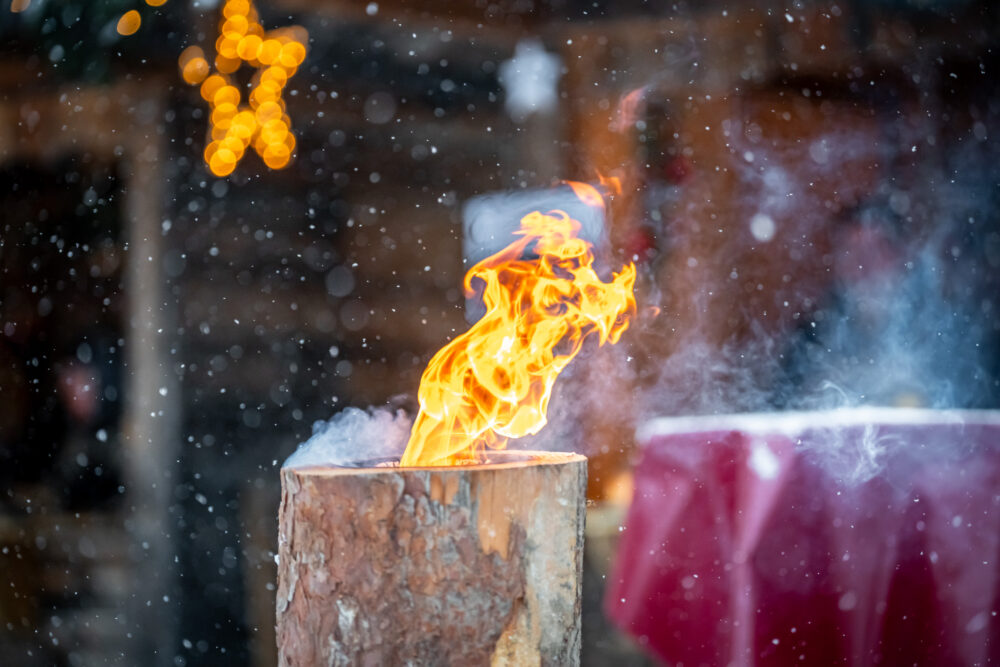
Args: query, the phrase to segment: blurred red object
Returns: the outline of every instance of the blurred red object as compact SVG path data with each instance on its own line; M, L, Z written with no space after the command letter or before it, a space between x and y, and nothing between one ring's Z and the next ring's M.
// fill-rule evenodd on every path
M694 166L691 160L682 155L672 159L663 166L663 174L668 182L677 185L683 185L691 181L694 175Z
M665 662L686 665L984 665L1000 659L1000 412L861 409L813 413L787 413L655 420L639 431L644 452L635 474L635 491L604 600L607 616Z

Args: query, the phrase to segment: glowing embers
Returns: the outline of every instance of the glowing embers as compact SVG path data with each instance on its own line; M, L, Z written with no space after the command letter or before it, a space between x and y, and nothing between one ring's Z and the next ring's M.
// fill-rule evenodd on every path
M468 296L481 289L487 312L471 329L441 349L432 359L422 377L418 393L420 407L401 466L439 466L481 461L484 446L502 448L508 439L536 433L545 425L549 399L556 377L578 353L586 336L597 332L599 343L617 342L635 309L633 290L636 274L634 265L628 264L607 283L602 282L593 268L591 244L577 236L581 224L559 210L548 213L534 212L521 219L520 239L498 253L476 264L466 275L464 285ZM603 199L593 187L583 184L571 184L579 199L592 206L603 206ZM525 259L525 255L533 252L537 258Z
M201 84L200 93L210 107L210 141L204 152L204 158L212 173L220 177L230 175L251 145L269 168L278 169L288 166L296 145L282 95L287 82L305 59L308 35L304 29L296 26L264 32L253 4L247 0L228 0L223 6L214 64L217 73L213 74L202 50L196 46L189 47L181 55L178 62L183 79L190 85ZM230 78L245 62L256 70L249 87L248 105L243 104L241 89Z

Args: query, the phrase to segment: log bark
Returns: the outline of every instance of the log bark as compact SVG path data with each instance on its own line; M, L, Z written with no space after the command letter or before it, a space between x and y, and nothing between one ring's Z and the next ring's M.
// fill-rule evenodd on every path
M587 459L581 455L537 452L493 452L490 464L437 468L282 468L282 497L279 519L279 578L277 596L277 637L280 666L333 665L579 665L580 649L581 577Z

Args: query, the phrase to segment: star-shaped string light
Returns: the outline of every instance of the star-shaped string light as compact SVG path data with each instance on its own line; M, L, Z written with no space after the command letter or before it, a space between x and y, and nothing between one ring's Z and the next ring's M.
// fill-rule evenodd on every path
M308 33L300 26L290 26L266 32L263 28L252 0L227 0L223 5L214 61L217 73L213 73L202 49L194 45L182 51L178 62L183 79L190 85L200 85L201 95L210 105L210 141L204 151L205 162L215 176L224 177L232 173L251 145L269 168L280 169L288 165L297 146L282 94L288 81L305 59ZM138 10L129 10L120 17L116 26L117 32L125 37L136 34L143 20ZM257 70L251 79L248 106L242 104L241 88L230 77L245 63ZM32 0L11 0L10 10L16 13L27 10ZM168 0L144 0L151 7L162 7Z
M305 59L308 34L302 27L292 26L265 32L259 21L257 12L251 0L227 0L223 6L214 62L216 73L211 73L211 68L201 48L197 46L187 47L178 60L182 76L189 85L200 85L201 96L210 106L210 141L204 151L204 158L212 173L221 177L230 175L251 145L269 168L279 169L288 165L297 145L282 95L287 82ZM245 63L257 70L251 80L248 106L242 104L241 90L230 77Z

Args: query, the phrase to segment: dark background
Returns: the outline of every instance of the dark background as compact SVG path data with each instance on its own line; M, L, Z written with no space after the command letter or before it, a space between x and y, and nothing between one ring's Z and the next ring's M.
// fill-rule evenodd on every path
M465 327L461 207L470 197L616 174L625 185L610 207L606 266L638 263L640 314L617 350L586 350L554 404L576 424L568 446L591 455L587 577L584 663L641 661L638 650L607 630L599 611L600 587L628 486L635 423L650 415L811 406L819 384L833 380L850 402L978 408L998 405L997 271L1000 267L998 17L994 3L957 0L792 3L494 2L259 0L264 27L300 24L310 32L309 55L285 92L298 152L289 168L273 172L249 154L228 179L213 178L202 161L208 114L195 88L182 84L175 63L183 47L213 44L218 9L174 0L156 9L137 2L34 2L18 15L0 5L0 658L9 665L171 664L176 665L273 664L277 468L313 426L346 405L411 404L423 366L436 349ZM521 41L534 38L560 60L557 107L525 118L508 115L499 70ZM127 9L139 9L144 24L136 36L120 38L112 26ZM388 98L394 109L388 120L371 111Z

